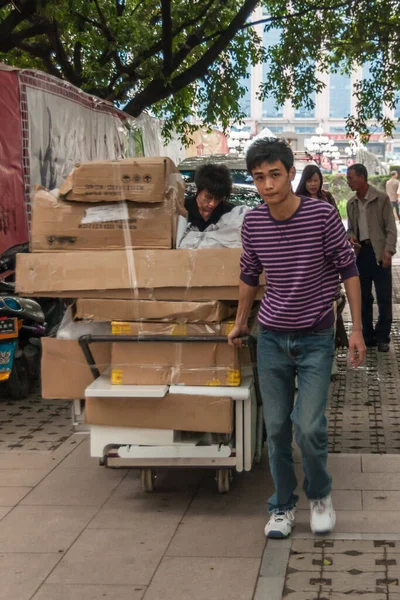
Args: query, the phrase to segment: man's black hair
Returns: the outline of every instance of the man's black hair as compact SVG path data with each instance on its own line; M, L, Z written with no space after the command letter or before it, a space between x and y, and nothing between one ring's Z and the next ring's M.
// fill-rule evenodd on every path
M204 190L219 200L227 199L230 195L232 191L232 177L230 171L226 165L220 164L208 163L201 166L196 169L194 179L198 193Z
M283 164L288 172L294 163L294 156L292 150L289 145L284 139L270 138L262 138L252 143L247 152L246 157L246 163L248 171L251 175L253 169L261 165L263 162L272 163L280 160Z
M367 180L368 182L368 172L366 168L363 164L357 163L353 165L351 165L348 169L348 171L353 170L356 174L358 176L363 176L366 182Z

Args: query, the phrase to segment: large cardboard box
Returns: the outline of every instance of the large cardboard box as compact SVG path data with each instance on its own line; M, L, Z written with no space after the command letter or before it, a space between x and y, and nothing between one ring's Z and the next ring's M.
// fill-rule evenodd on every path
M31 252L49 251L100 250L111 250L127 248L171 248L175 237L177 214L182 211L177 203L178 198L166 197L164 202L155 204L115 203L111 204L99 203L94 204L70 202L58 199L48 191L41 189L36 192L33 201L31 236Z
M86 422L95 425L159 429L171 429L185 431L193 431L219 433L231 433L233 429L233 403L232 398L188 395L178 395L168 394L163 398L87 398L85 412Z
M16 287L18 292L34 295L38 293L104 290L130 290L134 298L133 290L140 289L181 288L185 289L209 287L233 287L238 289L239 282L241 249L229 249L170 250L116 250L112 252L107 250L94 252L87 251L77 252L19 254L17 259Z
M177 173L177 169L173 162L167 157L138 157L129 159L117 160L95 161L77 164L72 173L60 188L61 196L71 201L92 202L130 200L136 202L162 202L170 174Z
M126 300L179 301L192 302L215 301L217 300L230 302L237 301L239 296L239 285L226 287L178 288L161 288L110 290L89 290L47 291L36 291L34 296L41 297L50 297L84 299L86 298L107 300L112 299ZM261 300L265 291L265 285L260 285L257 292L256 299ZM19 292L23 295L28 296L33 295L28 292Z
M85 390L94 380L93 376L77 340L70 340L51 338L42 338L42 362L41 367L42 395L43 399L65 399L70 400L81 399L85 398ZM94 344L91 348L98 368L101 373L110 367L111 359L111 344Z
M209 302L184 302L140 300L84 299L77 299L74 308L75 319L82 319L94 321L157 321L181 323L211 323L223 321L234 315L236 308L230 304L217 301Z
M225 343L206 342L202 343L190 342L186 343L164 342L114 342L112 346L112 369L111 382L116 385L133 384L160 384L169 385L173 384L211 386L240 386L241 378L238 352L236 348Z
M209 336L207 335L227 336L231 331L234 326L234 320L229 320L218 323L193 323L171 322L135 322L113 321L111 324L113 335L146 336L158 335L171 336Z

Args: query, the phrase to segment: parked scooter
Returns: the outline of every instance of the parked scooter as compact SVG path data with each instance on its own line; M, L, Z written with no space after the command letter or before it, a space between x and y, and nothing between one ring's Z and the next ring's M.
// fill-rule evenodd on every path
M7 387L7 393L13 399L23 399L27 397L30 391L32 383L40 377L41 353L41 338L49 334L51 330L55 330L61 321L64 311L64 305L60 299L41 299L37 301L33 299L19 297L15 292L15 274L16 254L29 251L28 245L24 244L8 249L0 258L0 273L7 273L6 277L0 281L0 383L3 382Z
M23 399L27 397L31 388L31 382L37 380L40 374L40 365L41 349L40 338L46 334L45 317L42 309L36 301L15 296L10 294L9 283L0 282L0 382L6 383L8 394L14 399Z

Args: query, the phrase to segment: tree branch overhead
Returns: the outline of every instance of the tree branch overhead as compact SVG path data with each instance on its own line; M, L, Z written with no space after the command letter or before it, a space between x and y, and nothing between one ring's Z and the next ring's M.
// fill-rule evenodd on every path
M240 101L249 65L268 59L268 68L261 90L251 90L261 98L273 96L279 105L289 98L297 106L322 86L318 73L332 69L350 72L354 65L369 62L373 68L373 81L363 86L357 93L357 117L351 118L350 125L365 130L367 120L373 118L381 122L384 132L390 133L390 120L382 118L382 102L394 107L400 85L400 72L398 65L400 54L400 4L391 0L304 0L184 0L0 0L0 60L14 66L39 68L101 97L116 102L135 117L148 109L161 118L167 117L168 126L183 130L196 104L206 125L240 120L243 116ZM267 38L271 29L279 30L279 42L263 47L253 29L264 24ZM254 17L254 10L261 6L265 9L262 18Z

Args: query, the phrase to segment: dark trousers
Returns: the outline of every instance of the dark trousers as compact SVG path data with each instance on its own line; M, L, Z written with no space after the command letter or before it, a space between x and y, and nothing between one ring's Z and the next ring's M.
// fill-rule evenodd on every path
M364 340L367 344L375 341L379 343L389 343L392 320L392 273L391 266L384 268L377 264L375 255L372 244L362 246L357 258L357 266L359 271L362 297L362 323ZM373 305L372 284L374 284L376 293L378 308L378 319L375 329L373 325Z
M396 213L399 220L400 222L400 215L399 202L394 202L392 201L391 203Z

